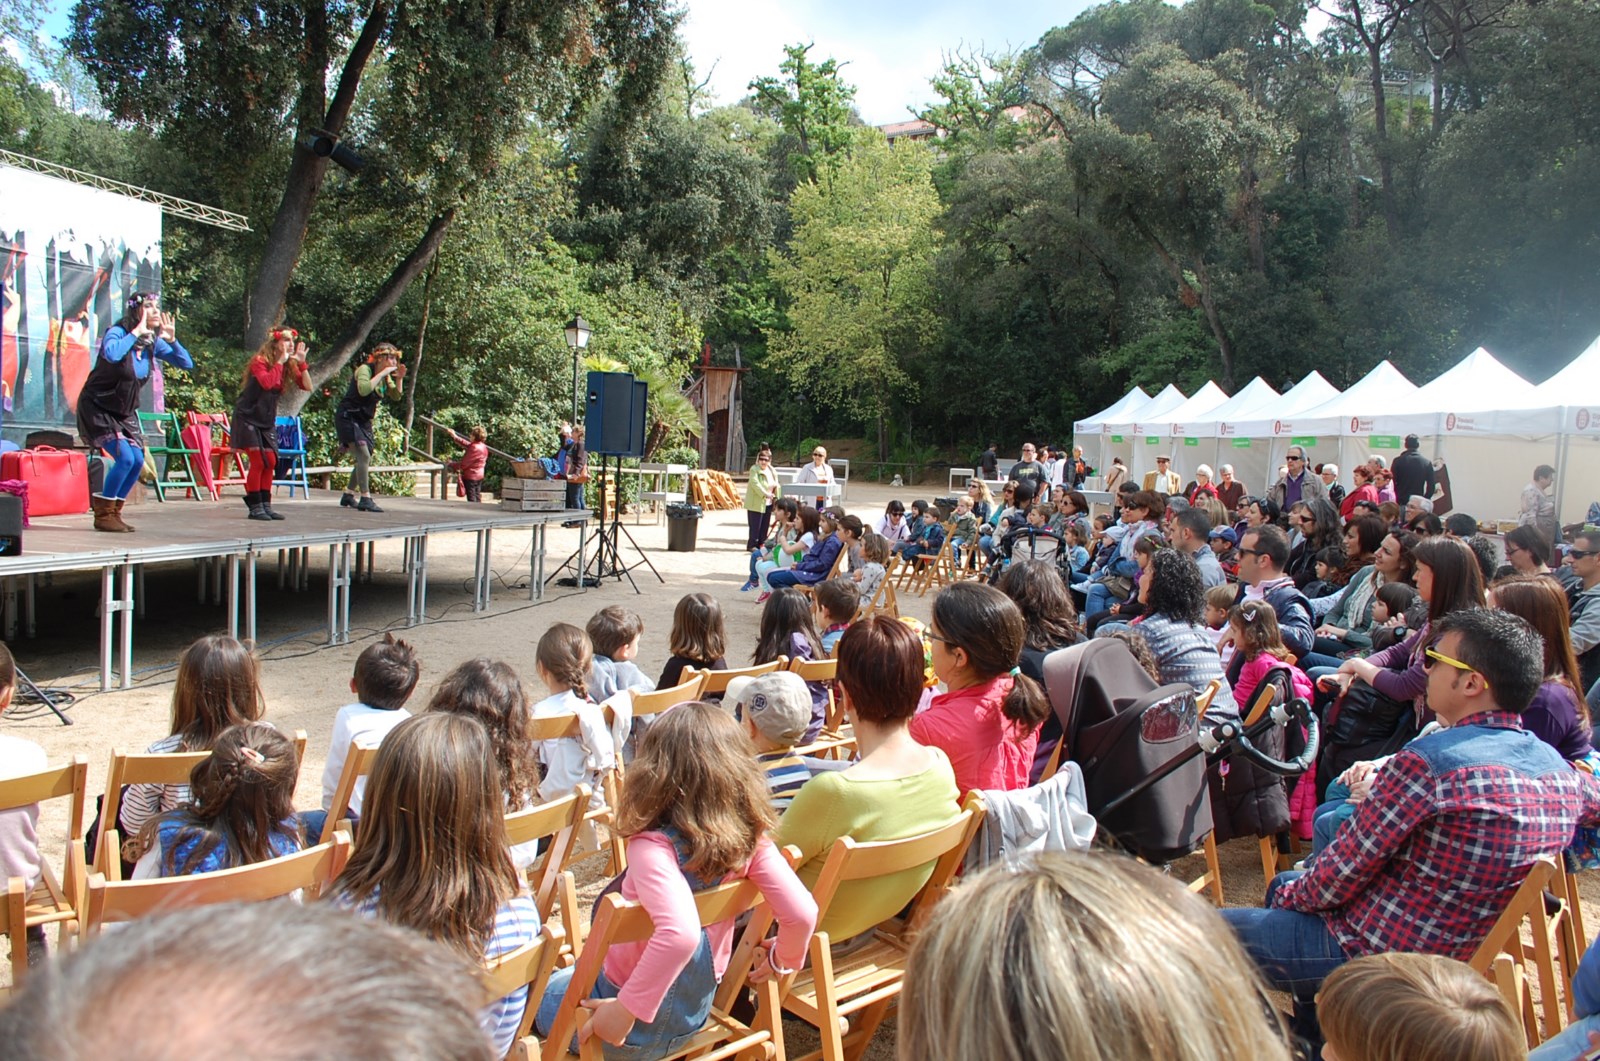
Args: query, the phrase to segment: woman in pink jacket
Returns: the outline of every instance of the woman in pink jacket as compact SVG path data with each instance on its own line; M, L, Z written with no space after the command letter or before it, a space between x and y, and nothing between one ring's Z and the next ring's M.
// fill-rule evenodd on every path
M1042 687L1017 669L1025 638L1025 621L1015 602L995 588L974 582L961 582L944 589L935 600L930 631L933 669L948 691L933 698L928 709L914 718L909 731L918 742L942 749L951 761L959 790L1012 790L1026 787L1041 724L1052 710Z
M732 919L701 929L693 893L739 877L755 882L772 911L779 929L756 956L750 979L756 983L800 968L817 921L817 905L768 835L775 823L771 797L763 773L738 722L719 706L691 701L659 716L642 737L619 801L616 827L627 839L627 869L615 886L623 899L639 902L651 916L655 929L647 941L610 947L590 998L574 1001L593 1013L580 1038L601 1037L606 1058L669 1057L702 1028L731 955L734 926ZM553 1033L574 969L554 973L535 1019L538 1030L547 1038Z

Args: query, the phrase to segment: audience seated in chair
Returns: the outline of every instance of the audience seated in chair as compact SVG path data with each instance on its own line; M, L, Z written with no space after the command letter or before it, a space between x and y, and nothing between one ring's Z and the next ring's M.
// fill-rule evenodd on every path
M57 1061L64 1058L115 1057L130 1061L156 1061L176 1057L296 1058L351 1057L398 1061L424 1057L484 1061L498 1057L477 1021L482 1002L479 970L449 947L402 928L365 923L327 905L280 902L213 906L140 919L36 970L24 990L0 1011L0 1038L11 1061Z
M1271 1003L1240 947L1229 938L1216 912L1177 882L1118 854L1048 853L1032 856L1017 871L998 865L964 880L935 910L913 945L898 1021L899 1057L927 1061L970 1061L981 1058L1162 1059L1169 1061L1287 1061L1292 1055L1284 1030L1273 1021Z
M1272 985L1294 995L1297 1032L1314 1044L1321 1042L1313 999L1325 976L1354 957L1390 951L1412 951L1465 959L1478 947L1535 859L1559 855L1571 841L1576 825L1600 823L1600 778L1571 769L1551 747L1523 729L1518 718L1544 680L1541 639L1524 620L1497 610L1467 609L1450 613L1438 626L1439 641L1428 650L1427 703L1448 729L1409 743L1378 776L1371 796L1308 871L1281 873L1268 889L1266 909L1229 909L1222 912Z

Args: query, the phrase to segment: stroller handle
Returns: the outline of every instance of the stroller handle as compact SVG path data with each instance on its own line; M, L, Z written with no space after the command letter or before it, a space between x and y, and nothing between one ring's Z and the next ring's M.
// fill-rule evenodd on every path
M1320 743L1320 729L1318 720L1308 701L1297 697L1285 706L1274 707L1270 713L1248 732L1240 732L1234 741L1234 748L1263 769L1283 776L1297 776L1312 768L1316 761ZM1306 728L1306 742L1299 755L1292 760L1284 761L1276 759L1257 748L1250 739L1252 733L1258 734L1264 729L1286 724L1291 720L1298 721Z

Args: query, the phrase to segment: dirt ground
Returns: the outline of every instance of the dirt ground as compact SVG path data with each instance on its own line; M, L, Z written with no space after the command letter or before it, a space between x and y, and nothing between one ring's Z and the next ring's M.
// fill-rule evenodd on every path
M745 513L736 511L708 512L699 525L696 552L667 552L665 526L625 516L624 525L640 548L623 543L624 560L652 562L662 580L643 564L631 571L638 593L623 579L583 591L551 584L543 602L527 599L528 541L522 534L499 534L494 539L495 598L485 613L471 612L472 536L443 534L429 541L428 623L403 630L407 589L398 542L378 544L373 582L356 586L351 609L352 643L326 647L326 561L314 549L309 587L303 594L278 589L270 565L262 566L258 632L268 719L286 731L305 729L310 739L297 793L299 806L316 807L334 712L351 699L348 686L354 661L365 646L388 629L416 645L424 672L411 706L426 705L436 682L456 664L475 655L503 659L522 672L535 699L545 695L533 674L533 646L551 622L582 624L600 607L616 603L635 608L646 621L639 666L655 675L665 663L673 606L684 593L701 590L717 596L725 611L730 664L743 664L754 648L759 614L755 593L739 592L747 574ZM39 683L75 693L70 726L25 705L0 718L0 731L40 742L55 763L80 754L90 762L90 818L113 747L134 752L167 734L175 659L200 634L226 631L223 609L197 600L195 565L186 562L151 569L147 575L147 612L135 634L136 685L129 691L98 692L98 576L59 576L39 589L39 636L11 643L20 666ZM1220 852L1228 905L1260 904L1265 891L1255 843L1239 840ZM942 496L940 488L851 484L843 507L864 519L880 517L888 499ZM65 800L46 807L40 838L57 865L66 838ZM552 571L577 545L577 532L551 527L547 568ZM888 1024L869 1049L868 1058L893 1057L893 1027ZM932 598L901 597L902 612L927 620ZM814 1034L791 1021L791 1049L814 1049ZM1197 856L1176 864L1171 871L1188 880L1203 869ZM591 871L584 890L591 895L600 883Z

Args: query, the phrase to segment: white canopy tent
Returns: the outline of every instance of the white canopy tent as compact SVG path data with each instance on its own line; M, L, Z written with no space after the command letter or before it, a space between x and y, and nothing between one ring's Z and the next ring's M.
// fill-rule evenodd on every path
M1233 462L1231 452L1225 459L1220 432L1223 424L1249 417L1264 416L1286 399L1258 375L1226 402L1190 423L1173 425L1173 434L1182 436L1185 449L1185 470L1189 475L1200 462L1208 463L1220 482L1220 464ZM1194 458L1191 463L1187 458L1192 448Z
M1107 468L1112 458L1120 456L1133 474L1135 468L1134 446L1135 442L1135 429L1141 422L1162 421L1172 411L1187 401L1187 396L1174 385L1168 384L1157 395L1114 420L1108 419L1101 426L1102 436L1106 440L1104 456ZM1153 458L1145 462L1153 468Z
M1209 382L1176 407L1160 414L1147 415L1141 409L1139 420L1133 426L1134 435L1143 439L1144 444L1135 447L1131 469L1135 478L1142 479L1144 473L1156 470L1154 456L1169 452L1173 459L1173 469L1187 480L1192 478L1194 467L1204 459L1187 453L1188 443L1199 444L1199 439L1187 439L1184 433L1190 421L1203 418L1230 400L1227 394L1213 382Z
M1261 493L1276 481L1276 471L1297 427L1298 418L1310 410L1321 407L1340 396L1339 390L1314 370L1276 401L1247 415L1217 421L1217 471L1224 462L1233 465L1236 477L1250 493ZM1320 440L1299 435L1302 444L1307 446L1308 454ZM1311 460L1337 460L1336 451Z
M1452 511L1466 512L1482 519L1515 515L1520 490L1537 464L1554 462L1557 448L1558 411L1528 409L1529 404L1545 404L1536 395L1536 388L1481 347L1416 391L1409 407L1373 417L1373 434L1392 438L1418 434L1423 455L1444 460L1450 472ZM1522 411L1516 414L1495 412L1471 413L1492 408ZM1478 431L1480 416L1490 430Z
M1102 430L1103 425L1112 420L1120 420L1130 411L1149 402L1151 397L1139 386L1134 386L1129 392L1116 402L1089 417L1074 423L1074 445L1082 446L1093 465L1103 477L1111 456L1106 450L1106 438Z
M1560 426L1562 442L1560 455L1554 464L1557 470L1557 508L1562 524L1578 522L1585 518L1589 504L1600 499L1600 338L1598 338L1567 366L1535 389L1535 396L1555 407L1558 403L1561 408Z

